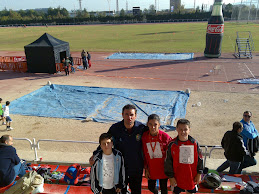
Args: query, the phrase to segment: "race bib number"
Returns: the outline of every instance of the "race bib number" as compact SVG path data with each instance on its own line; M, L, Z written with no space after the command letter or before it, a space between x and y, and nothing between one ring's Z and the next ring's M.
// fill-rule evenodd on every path
M193 164L194 162L194 146L192 145L182 145L181 147L180 145L179 161L179 163L184 164Z

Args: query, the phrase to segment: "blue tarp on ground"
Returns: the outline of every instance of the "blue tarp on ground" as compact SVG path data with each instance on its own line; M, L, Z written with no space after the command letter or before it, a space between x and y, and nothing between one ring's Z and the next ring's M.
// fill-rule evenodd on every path
M133 104L137 106L138 110L137 119L142 122L146 123L148 115L155 113L161 117L161 124L173 129L173 123L176 118L184 118L186 113L186 105L190 95L180 91L150 90L115 88L87 87L83 86L53 85L49 86L45 86L10 103L10 114L18 114L32 116L52 117L59 118L80 119L91 118L95 121L100 122L116 122L122 120L122 114L121 116L122 107L127 104Z
M122 53L118 52L113 54L106 58L109 59L138 59L163 60L189 60L193 59L194 55L194 53Z
M256 78L252 79L248 79L244 78L246 79L238 80L239 83L250 84L259 84L259 79L254 79Z

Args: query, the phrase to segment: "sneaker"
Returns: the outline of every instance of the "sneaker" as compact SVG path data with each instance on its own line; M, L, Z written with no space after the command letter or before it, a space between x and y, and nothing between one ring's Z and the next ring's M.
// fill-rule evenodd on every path
M5 121L4 123L3 121L2 125L6 125Z
M12 127L7 127L6 130L9 131L13 129Z

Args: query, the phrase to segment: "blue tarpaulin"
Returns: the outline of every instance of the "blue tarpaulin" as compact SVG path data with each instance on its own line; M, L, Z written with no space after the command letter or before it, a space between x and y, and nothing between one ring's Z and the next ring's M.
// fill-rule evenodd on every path
M194 53L123 53L119 52L113 54L106 58L109 59L142 59L159 60L189 60L193 59L194 55Z
M18 114L31 116L52 117L58 118L81 119L91 118L97 122L117 122L123 119L121 114L123 106L127 104L134 104L137 108L137 120L146 123L147 121L147 116L154 113L159 115L161 119L161 125L167 126L167 128L173 128L173 123L176 118L184 118L186 113L186 105L190 95L181 91L149 90L115 88L109 88L62 85L52 85L43 87L35 91L13 101L10 105L10 110L11 114Z
M259 79L254 79L256 78L252 79L248 79L244 78L246 79L238 80L239 83L250 84L259 84Z

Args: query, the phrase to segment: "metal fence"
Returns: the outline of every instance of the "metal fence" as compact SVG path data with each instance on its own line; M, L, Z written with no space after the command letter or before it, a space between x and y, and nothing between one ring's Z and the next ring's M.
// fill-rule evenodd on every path
M15 140L24 141L28 141L30 145L30 149L34 151L34 160L32 160L36 162L41 160L40 159L38 156L38 151L40 148L40 142L57 142L61 143L59 142L68 143L82 143L86 144L84 143L91 144L96 144L100 145L99 144L98 142L88 141L82 141L66 140L62 140L46 139L39 139L37 142L35 138L33 138L32 142L30 139L26 138L12 138Z
M35 162L40 161L40 158L38 156L38 151L40 148L40 142L54 142L73 143L94 144L98 145L99 144L98 142L88 141L81 141L67 140L63 140L45 139L39 139L37 142L35 138L33 138L32 142L30 139L26 138L14 138L14 140L22 141L26 141L30 143L29 144L30 149L34 151L34 160ZM203 150L202 155L203 153L204 159L204 167L206 166L206 162L207 156L211 157L212 152L217 149L222 149L222 147L218 145L213 146L209 145L200 145L200 146Z
M97 21L85 22L65 23L54 23L56 22L45 24L47 23L40 23L22 24L12 24L0 25L0 27L17 27L36 26L46 26L46 27L50 26L54 26L73 25L91 25L110 24L130 24L149 23L166 23L185 22L202 22L206 21L207 23L208 19L206 18L204 19L178 19L160 20L153 20L139 21L133 20L117 21L113 21L101 22ZM225 19L225 21L227 20L229 19Z

